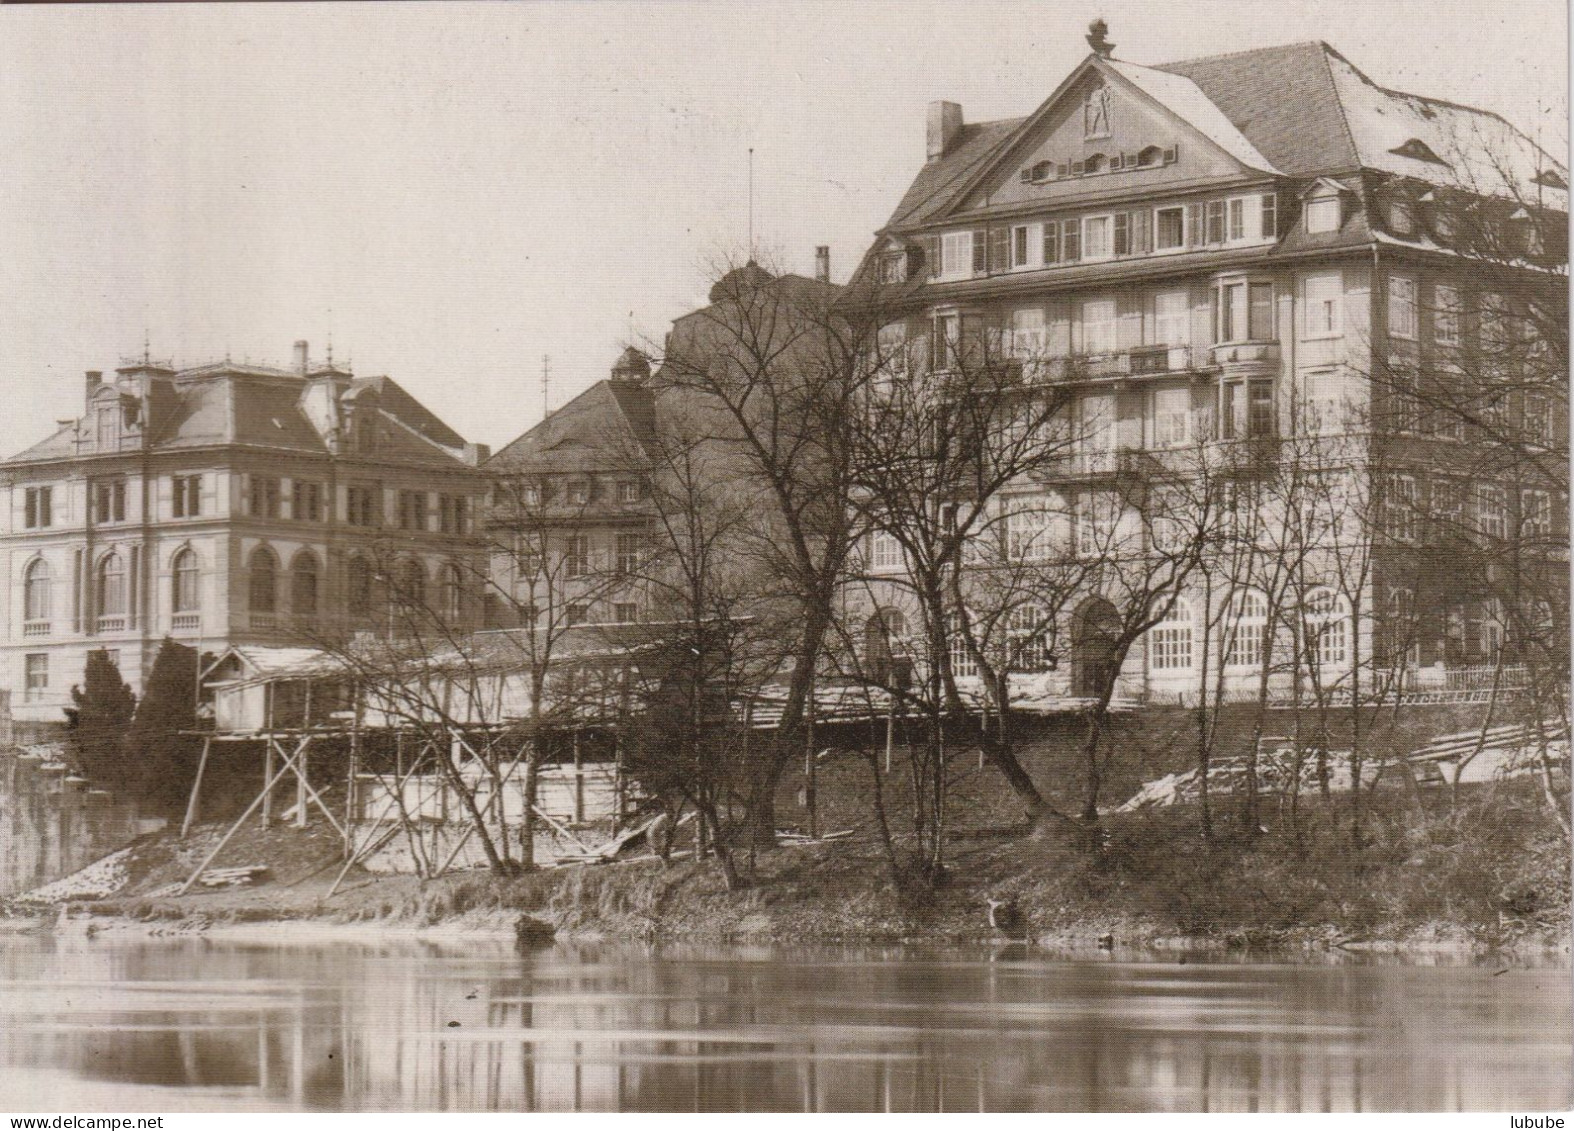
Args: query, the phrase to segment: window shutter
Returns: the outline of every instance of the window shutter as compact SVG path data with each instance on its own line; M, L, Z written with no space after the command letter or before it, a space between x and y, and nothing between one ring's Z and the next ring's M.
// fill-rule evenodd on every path
M1265 238L1277 239L1277 197L1275 193L1266 193L1261 198L1261 235Z
M1113 253L1117 256L1123 256L1131 254L1130 227L1128 213L1121 212L1114 215L1113 222L1114 229L1113 242Z
M1200 203L1187 204L1187 223L1186 246L1191 247L1200 246L1203 242L1205 219L1204 206Z
M1131 213L1133 254L1145 255L1152 253L1152 213L1148 210L1140 210Z
M987 228L979 228L972 231L972 270L975 275L987 273L987 261L986 257L989 232Z
M1059 221L1049 220L1043 224L1043 262L1047 265L1058 263L1060 259Z
M924 237L922 243L925 271L928 278L938 278L941 270L941 258L940 237L936 235L929 235Z
M1010 268L1010 251L1011 229L1005 225L989 230L989 269L991 273L1004 272Z
M243 515L252 515L251 496L251 477L249 473L244 473L239 477L240 489L240 499L241 503L240 510Z

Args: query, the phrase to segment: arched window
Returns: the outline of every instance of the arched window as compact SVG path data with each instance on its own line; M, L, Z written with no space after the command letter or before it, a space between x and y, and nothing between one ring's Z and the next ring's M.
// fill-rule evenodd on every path
M1303 630L1305 634L1307 658L1319 669L1344 667L1349 661L1349 605L1329 588L1318 587L1308 592L1303 602Z
M303 549L293 559L291 569L291 612L297 617L315 616L318 610L320 568L316 555Z
M365 559L357 556L349 558L346 574L346 598L349 611L352 616L363 617L369 615L372 610L372 569Z
M1236 591L1230 601L1224 626L1225 656L1224 662L1227 667L1261 668L1266 640L1267 603L1263 594L1254 590Z
M426 577L424 569L418 560L408 559L400 565L395 596L398 603L411 610L419 610L424 608L426 599Z
M44 623L46 628L51 615L51 572L47 563L42 559L36 559L27 566L24 576L25 619L29 624Z
M199 608L199 571L197 558L193 550L186 548L177 553L172 564L172 611L177 614L196 612Z
M265 547L258 547L251 555L249 561L249 573L248 606L251 613L269 615L277 610L277 561L271 550Z
M1176 598L1162 620L1150 630L1151 667L1155 670L1176 671L1192 668L1193 636L1192 613L1189 603L1183 598Z
M442 574L441 607L443 618L450 625L457 624L463 617L464 592L463 575L460 566L454 563L448 563L443 567Z
M124 561L117 552L111 551L100 560L97 571L98 616L102 618L125 617L128 605L127 575Z

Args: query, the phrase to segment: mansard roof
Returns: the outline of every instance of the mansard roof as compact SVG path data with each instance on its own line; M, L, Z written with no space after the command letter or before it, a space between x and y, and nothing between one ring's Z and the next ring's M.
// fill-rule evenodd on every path
M1325 42L1306 42L1170 63L1150 67L1089 55L1045 103L1029 117L964 125L941 158L923 165L886 225L907 230L937 221L1022 141L1078 76L1095 67L1124 79L1243 165L1296 178L1375 171L1499 196L1539 191L1544 205L1567 210L1567 196L1545 172L1561 171L1557 161L1500 116L1482 109L1381 88Z
M230 446L267 449L283 453L327 455L329 438L320 433L300 403L310 380L284 370L225 362L179 370L165 386L171 395L157 416L148 422L149 450L161 451ZM363 389L373 391L381 424L374 458L380 462L413 463L447 467L463 461L464 440L389 376L350 379L346 374L341 378L346 398ZM76 441L78 424L69 424L4 463L76 458L79 454ZM82 421L84 433L92 427Z

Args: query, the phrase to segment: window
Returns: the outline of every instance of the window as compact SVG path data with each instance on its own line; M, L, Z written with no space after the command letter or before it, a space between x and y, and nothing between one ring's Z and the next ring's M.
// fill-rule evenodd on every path
M948 616L947 650L953 676L960 678L977 676L977 666L968 646L961 615L953 613Z
M424 492L405 490L398 492L398 525L401 530L412 531L423 531L426 526L426 497Z
M1524 436L1529 443L1551 447L1559 442L1559 432L1552 400L1545 395L1528 393L1524 396L1523 411Z
M1413 542L1419 533L1419 494L1416 480L1412 476L1400 475L1391 478L1388 484L1388 494L1385 500L1385 528L1390 538L1403 542Z
M1246 239L1246 226L1245 222L1246 202L1245 198L1236 198L1228 201L1228 241L1240 241Z
M1042 262L1046 265L1053 265L1061 260L1061 242L1060 238L1061 222L1057 220L1050 220L1045 222L1043 226L1042 251Z
M618 483L618 501L623 504L630 504L640 502L640 487L638 482L634 480L625 480Z
M1433 337L1436 344L1442 346L1458 346L1460 339L1460 317L1461 309L1460 292L1455 286L1439 285L1434 288L1435 308L1433 319Z
M199 570L197 556L188 548L178 552L172 564L172 580L171 585L172 611L177 614L198 612L199 608Z
M49 655L45 653L25 654L24 661L25 685L25 699L29 702L40 702L46 697L49 685Z
M1342 275L1335 273L1309 276L1303 281L1304 307L1303 337L1314 338L1339 336L1342 332L1343 290Z
M1012 312L1012 322L1010 352L1012 356L1026 360L1043 356L1046 344L1045 335L1045 312L1042 307L1019 308Z
M1205 242L1209 244L1217 244L1225 241L1225 202L1221 200L1206 201L1206 231Z
M1248 333L1251 341L1271 341L1277 339L1274 314L1274 295L1273 284L1266 282L1250 282L1249 287L1249 318Z
M1050 514L1042 505L1024 501L1009 502L1003 515L1004 541L1009 559L1013 561L1043 560L1051 556Z
M1154 318L1156 344L1173 346L1190 344L1190 310L1188 293L1183 290L1161 292L1155 295Z
M441 614L446 623L453 625L462 620L464 609L464 582L462 570L458 564L448 563L443 567L441 575Z
M1503 488L1494 484L1481 483L1476 486L1476 524L1478 532L1486 537L1500 539L1506 537L1506 500Z
M569 485L569 501L571 505L582 506L589 503L591 496L591 486L588 480L576 480Z
M277 611L277 560L267 547L259 547L251 555L249 561L248 607L250 612L267 616Z
M105 619L122 619L127 615L128 603L127 574L124 560L117 552L111 551L100 560L97 572L97 611L101 628L117 628L124 627L123 623L105 624Z
M1221 439L1229 440L1268 438L1277 434L1273 381L1260 379L1245 381L1228 381L1221 384L1219 414Z
M1340 668L1349 662L1349 643L1348 605L1328 588L1318 588L1309 592L1303 603L1303 630L1307 658L1316 669Z
M571 627L588 623L590 618L590 606L586 603L574 603L566 606L564 616L565 625Z
M542 499L542 491L540 485L531 484L523 487L521 494L522 501L525 506L532 507L540 506Z
M1157 671L1174 671L1192 668L1193 634L1192 615L1189 603L1184 598L1176 598L1164 617L1150 632L1150 658L1152 668Z
M94 510L94 522L101 524L124 521L126 517L126 480L122 477L97 480L93 486Z
M613 609L615 622L621 624L629 624L638 622L638 607L636 603L630 602L619 602L614 604Z
M1341 202L1337 194L1315 197L1307 203L1305 214L1306 231L1311 234L1325 233L1338 231L1341 225Z
M1011 229L1011 267L1016 268L1029 267L1034 265L1030 257L1030 253L1033 246L1031 229L1029 225L1017 225Z
M442 494L438 496L438 529L442 534L459 535L467 532L468 518L468 501L466 496Z
M1415 229L1414 212L1412 206L1407 200L1396 199L1389 202L1387 211L1388 226L1393 233L1407 236L1413 233Z
M1191 396L1189 388L1160 389L1154 393L1154 443L1157 448L1170 448L1183 446L1191 442Z
M1277 194L1273 193L1262 194L1260 201L1260 210L1261 236L1266 239L1277 239Z
M900 570L904 564L904 558L900 544L895 536L885 530L874 530L870 536L870 569L876 571Z
M24 612L26 624L23 634L34 634L27 630L41 623L47 631L47 623L51 617L51 572L47 563L41 559L36 559L27 566L24 575Z
M1155 249L1159 251L1179 249L1185 245L1185 210L1182 206L1155 210Z
M1043 621L1042 610L1035 605L1025 604L1010 610L1007 625L1008 671L1034 673L1049 670L1049 650L1045 632L1041 626Z
M570 535L564 539L564 571L566 577L575 578L587 574L590 569L590 551L588 535Z
M1082 305L1082 346L1084 354L1097 355L1113 353L1116 347L1116 304L1114 299L1086 300Z
M308 551L302 551L295 556L291 570L291 612L297 617L308 617L317 615L320 571L317 557Z
M364 558L353 557L348 560L346 577L347 603L351 614L358 617L364 617L372 611L372 570Z
M1112 216L1090 216L1083 220L1082 258L1089 260L1099 260L1111 258L1113 252L1111 237L1112 225Z
M380 488L369 485L349 485L346 489L346 523L353 526L370 527L378 525Z
M961 364L962 346L961 335L962 331L961 316L955 313L938 314L933 322L935 338L931 354L941 370L957 368Z
M1117 497L1105 492L1087 492L1080 498L1076 516L1076 551L1078 556L1085 558L1097 557L1111 550L1119 513L1119 503Z
M1417 336L1416 282L1414 278L1399 276L1390 276L1388 280L1388 332L1391 337L1409 340L1414 340Z
M616 567L619 573L628 574L638 573L643 561L644 536L638 533L619 533L616 538Z
M279 518L280 512L281 485L279 477L251 475L247 499L247 511L250 516L258 518L275 519Z
M96 415L96 449L101 452L117 450L120 434L119 411L115 408L108 407L99 409Z
M1080 403L1080 433L1075 438L1086 463L1093 465L1105 462L1116 449L1118 435L1115 400L1112 395L1095 395L1084 397Z
M1225 629L1225 662L1226 667L1259 668L1263 659L1266 634L1267 602L1260 592L1249 590L1237 592L1232 598L1228 607Z
M1215 290L1215 340L1220 343L1242 341L1270 341L1275 339L1273 289L1272 283L1231 280L1219 284Z
M1062 221L1061 262L1076 262L1082 258L1081 249L1081 222L1076 219Z
M426 606L426 573L421 563L414 559L408 559L400 566L395 597L406 609L417 611L424 610Z
M173 476L171 480L172 492L172 508L171 513L173 518L194 517L200 515L201 476L193 475Z
M52 488L48 486L25 488L25 514L24 523L26 528L44 528L52 525Z
M962 276L971 274L973 270L973 233L969 231L944 233L941 238L941 275L948 277Z
M1527 490L1522 493L1522 533L1525 538L1533 540L1543 540L1550 539L1552 535L1552 506L1550 493L1543 490Z
M523 578L532 578L540 572L545 558L541 549L542 542L539 535L531 533L516 534L514 553L517 575Z

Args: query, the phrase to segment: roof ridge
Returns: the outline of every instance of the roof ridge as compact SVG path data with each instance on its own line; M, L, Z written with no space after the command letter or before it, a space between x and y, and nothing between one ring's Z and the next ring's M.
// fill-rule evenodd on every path
M1128 60L1117 60L1133 65L1168 71L1172 68L1187 65L1230 59L1253 54L1309 47L1330 51L1335 50L1324 40L1303 40L1289 43L1264 46L1223 53L1175 60L1160 64L1135 64Z
M1327 53L1337 58L1351 69L1363 81L1381 93L1393 97L1405 98L1440 106L1482 114L1495 118L1519 132L1515 124L1497 112L1487 108L1384 86L1375 81L1346 56L1330 45L1323 44Z

